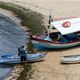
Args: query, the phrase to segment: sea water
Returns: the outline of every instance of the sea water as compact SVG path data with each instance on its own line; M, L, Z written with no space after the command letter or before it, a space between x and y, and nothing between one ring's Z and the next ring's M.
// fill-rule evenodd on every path
M13 21L7 17L1 14L0 15L0 55L5 54L9 54L7 53L11 54L9 53L13 54L11 53L17 53L18 51L17 50L19 46L20 48L20 46L25 44L27 39L26 40L26 35L24 31L23 31L19 25L18 25ZM5 76L11 71L12 67L4 65L1 65L0 63L0 80L3 80L1 79Z

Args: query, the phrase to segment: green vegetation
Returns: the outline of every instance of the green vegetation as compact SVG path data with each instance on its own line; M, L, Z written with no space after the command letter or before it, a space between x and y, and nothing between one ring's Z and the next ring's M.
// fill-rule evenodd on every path
M43 20L44 18L41 14L31 10L30 9L26 9L18 5L12 4L13 3L8 3L0 2L0 8L1 8L12 11L13 13L14 11L14 14L22 20L21 24L25 26L26 26L31 30L32 34L42 34L45 30L45 28L43 24Z

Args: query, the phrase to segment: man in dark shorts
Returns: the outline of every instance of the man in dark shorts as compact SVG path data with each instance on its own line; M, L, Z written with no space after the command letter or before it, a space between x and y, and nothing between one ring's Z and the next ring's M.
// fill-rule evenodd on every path
M25 46L22 46L18 48L18 54L20 57L21 62L25 62L26 60L26 55L27 57L26 51L24 47Z

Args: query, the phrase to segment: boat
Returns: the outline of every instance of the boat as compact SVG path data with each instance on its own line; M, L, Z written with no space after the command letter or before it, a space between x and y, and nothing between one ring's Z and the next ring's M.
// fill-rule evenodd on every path
M0 56L0 64L9 63L21 63L20 58L21 57L16 54L4 54ZM27 54L26 59L28 59L24 62L32 62L43 61L43 59L46 55L46 53L39 53L39 52L35 54Z
M80 44L80 26L79 28L80 24L80 18L71 18L67 19L59 20L51 22L50 23L48 30L47 28L47 33L41 34L43 35L32 35L31 38L33 44L35 48L43 50L48 49L60 49L71 48L77 46L79 46Z
M80 63L80 55L70 55L66 56L62 56L60 59L60 63L65 64L78 63Z

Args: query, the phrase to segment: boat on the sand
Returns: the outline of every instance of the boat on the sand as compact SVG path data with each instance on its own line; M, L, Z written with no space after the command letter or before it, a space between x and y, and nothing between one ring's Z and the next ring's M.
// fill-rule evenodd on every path
M55 21L51 22L47 32L47 35L46 33L38 36L36 35L32 35L31 38L35 48L44 50L47 49L60 49L69 48L73 47L78 46L80 45L80 18L69 18L71 19L67 19Z
M66 56L62 56L60 59L60 63L66 64L73 63L80 63L80 55L70 55Z

